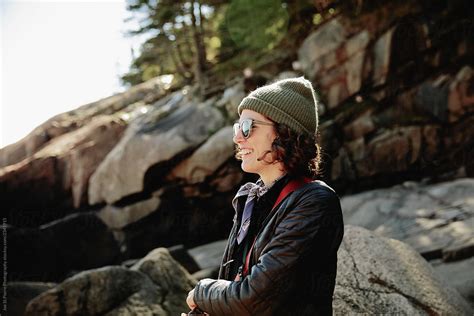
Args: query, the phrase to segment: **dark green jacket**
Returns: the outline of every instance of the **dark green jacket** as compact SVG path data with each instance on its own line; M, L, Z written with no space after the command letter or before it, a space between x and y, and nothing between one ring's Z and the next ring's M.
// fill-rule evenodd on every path
M332 300L335 284L337 260L337 252L343 236L343 220L339 199L335 192L322 181L314 181L289 194L272 213L258 234L250 261L251 270L248 276L237 282L229 280L229 266L225 264L231 259L235 248L237 231L240 226L242 210L238 209L224 254L218 280L208 279L200 280L195 289L194 300L198 307L213 316L220 315L332 315Z

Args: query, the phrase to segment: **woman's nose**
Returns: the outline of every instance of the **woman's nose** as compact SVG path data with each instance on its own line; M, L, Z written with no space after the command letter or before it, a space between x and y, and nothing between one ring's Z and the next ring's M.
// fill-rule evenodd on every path
M242 133L240 129L239 129L237 133L236 134L235 133L233 137L233 141L236 145L237 144L243 141L246 138L244 138Z

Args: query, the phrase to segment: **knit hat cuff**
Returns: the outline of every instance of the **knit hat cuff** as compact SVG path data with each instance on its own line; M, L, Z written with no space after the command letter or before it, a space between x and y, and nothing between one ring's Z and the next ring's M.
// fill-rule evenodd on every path
M251 96L247 96L238 107L239 116L245 108L262 114L270 118L275 122L285 124L292 128L299 133L307 133L311 135L317 132L316 131L310 132L306 127L296 120L290 115L283 111L277 107L269 103L262 99Z

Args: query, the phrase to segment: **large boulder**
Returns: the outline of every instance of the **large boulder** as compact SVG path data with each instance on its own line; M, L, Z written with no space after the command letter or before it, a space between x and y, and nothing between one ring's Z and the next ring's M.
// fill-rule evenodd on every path
M232 140L233 134L233 129L230 125L221 129L213 135L188 158L175 167L168 176L171 179L183 179L188 183L202 183L219 168L222 164L233 156L234 152L234 144Z
M174 94L172 98L167 99L149 108L145 115L140 116L131 123L123 138L98 167L95 173L91 176L89 186L89 204L95 204L103 202L111 204L131 195L144 191L147 184L151 187L158 187L164 174L173 164L178 162L181 156L188 154L224 125L224 117L216 108L211 105L212 101L199 104L194 104L182 96L181 92Z
M111 266L82 272L66 280L54 288L43 293L30 301L26 308L25 316L52 315L87 315L91 316L98 315L136 315L140 314L157 315L169 315L160 305L166 294L160 287L155 284L143 273L116 266Z
M474 203L472 197L474 190L474 179L465 178L450 182L428 185L406 182L393 188L376 190L343 197L341 201L345 223L365 227L387 237L398 239L409 244L427 259L442 258L446 261L457 260L474 256L474 234L473 230L474 210Z
M317 25L303 42L298 51L299 64L304 73L313 83L327 109L319 112L324 122L334 121L336 129L335 135L321 144L333 161L322 168L331 179L338 192L370 189L399 183L406 178L415 179L426 176L435 177L439 174L465 168L465 175L472 176L472 139L474 135L472 110L474 105L473 85L474 79L472 66L465 62L473 53L467 33L461 31L466 27L462 19L450 19L450 15L462 16L467 13L459 6L442 5L439 10L431 11L428 19L420 19L418 13L426 6L413 3L401 4L394 2L389 2L373 6L362 14L351 15L343 10L331 19L317 14L314 21ZM363 3L357 8L356 12L367 4ZM440 39L440 29L444 35ZM321 134L325 133L322 125Z
M24 315L105 315L109 316L122 315L149 315L166 316L177 315L188 310L186 299L187 293L195 286L196 282L183 267L174 260L166 249L160 248L154 250L138 262L130 269L119 266L110 266L82 272L66 280L57 286L41 294L29 302Z
M151 252L132 267L131 270L140 271L149 277L152 281L154 283L159 286L162 291L166 293L163 299L162 307L171 315L180 315L180 313L187 310L186 298L189 291L193 289L197 282L178 262L174 260L166 248L157 248Z
M472 315L473 311L469 305L460 295L457 291L450 287L440 279L429 264L411 247L399 241L381 237L361 227L346 225L344 238L338 253L338 272L333 304L335 314L340 315L357 314L386 315L390 314L415 315Z
M0 202L5 209L17 211L21 213L32 209L61 207L78 208L87 204L87 193L89 178L103 159L119 140L125 128L126 124L123 120L109 116L100 116L92 119L89 123L74 131L60 136L51 141L44 147L33 155L16 164L0 169L0 187L2 192ZM15 220L11 224L16 225Z

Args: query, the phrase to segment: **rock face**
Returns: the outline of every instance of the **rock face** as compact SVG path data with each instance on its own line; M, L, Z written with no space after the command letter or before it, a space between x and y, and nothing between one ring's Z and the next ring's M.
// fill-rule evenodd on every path
M474 257L471 258L454 262L444 263L441 261L436 262L432 262L433 267L437 274L448 284L455 289L470 303L472 308L474 309L474 275L472 272L472 268L474 265Z
M193 279L187 271L171 257L168 251L164 248L158 248L149 253L149 254L134 265L130 270L139 271L147 275L155 284L159 285L161 289L165 294L162 305L169 315L180 315L181 312L188 310L186 299L188 292L193 289L197 281Z
M60 281L72 271L79 271L111 264L119 260L121 255L118 244L112 233L104 223L93 213L81 213L68 216L60 220L35 228L19 228L9 227L8 232L8 248L14 250L8 253L9 279L14 280L21 280Z
M160 197L153 196L149 199L143 200L139 202L122 207L118 207L113 205L107 205L98 212L97 216L110 228L118 230L123 228L130 224L135 222L145 217L153 212L157 210L161 202Z
M123 228L120 233L123 237L121 247L125 252L126 257L136 258L144 256L150 249L156 248L157 245L165 247L169 247L179 244L183 244L187 247L192 247L215 240L219 236L227 236L231 228L234 213L233 209L228 207L231 204L232 194L227 194L219 196L210 196L206 198L200 197L201 198L193 197L183 199L183 192L170 190L162 195L162 202L158 211L153 212L148 216Z
M37 128L23 140L0 150L0 206L10 226L9 233L15 246L11 256L19 267L8 278L54 281L77 271L144 256L153 248L182 244L189 247L226 238L234 212L230 203L240 184L256 180L253 175L243 174L238 161L234 159L231 126L238 117L236 108L248 90L278 78L304 75L311 79L320 97L318 108L323 156L321 179L329 183L340 195L400 184L407 180L440 182L474 175L474 89L472 36L465 29L472 16L461 4L438 3L435 11L428 2L356 2L362 12L348 11L338 2L319 2L315 6L327 11L334 5L338 14L322 14L320 24L314 25L298 51L289 52L288 56L298 56L299 60L288 60L283 67L275 64L264 66L265 70L246 78L228 78L227 87L216 85L209 99L202 101L193 97L194 87L175 87L172 91L164 89L157 78L110 97L54 117ZM439 198L450 202L439 202L434 192L415 194L415 189L409 187L386 194L367 193L370 200L346 212L347 220L409 243L427 259L441 258L444 262L472 258L472 204L465 194L460 203L448 199L457 195L449 193ZM80 226L83 213L92 214L99 225ZM462 184L455 183L454 192L464 191ZM290 72L289 64L295 65L296 72ZM28 265L32 258L36 259L37 265ZM78 226L66 224L77 220Z
M474 306L474 286L472 278L468 278L472 269L466 269L466 263L472 259L474 254L474 201L473 197L474 187L474 179L469 178L449 182L430 185L407 182L389 189L381 189L349 196L342 197L341 201L345 224L359 225L372 230L381 235L400 240L410 245L426 259L431 261L434 268Z
M370 40L370 36L368 30L363 30L359 33L351 37L348 37L348 31L343 27L339 18L335 18L324 25L306 39L299 51L299 57L305 71L309 77L320 84L321 88L327 95L327 104L330 109L334 108L347 98L360 90L362 86L364 61L365 50Z
M10 282L7 286L7 305L8 315L19 316L24 315L25 309L30 300L31 300L42 293L54 287L58 284L52 283L30 282Z
M48 142L52 139L80 128L86 125L95 117L102 115L107 116L116 112L123 110L128 107L134 107L134 103L144 100L148 102L155 100L163 96L165 92L158 77L133 87L125 92L112 96L84 105L77 109L72 111L57 115L33 130L30 134L18 142L0 149L0 168L6 166L15 164L28 157L32 156Z
M332 130L331 137L326 137L325 132L321 127L323 147L333 160L325 169L339 192L347 188L348 192L366 190L374 180L384 186L399 183L401 178L419 179L428 174L432 175L462 168L465 175L472 176L471 151L474 134L472 114L474 110L474 80L472 66L461 62L456 66L452 65L452 61L474 56L471 31L464 31L462 19L455 22L446 18L451 14L468 17L461 7L441 6L436 14L430 15L429 21L418 18L431 9L428 3L404 3L388 2L380 6L375 6L358 20L349 15L342 14L325 21L305 39L298 52L299 62L304 73L313 80L325 109L321 111L327 119L324 128ZM452 51L446 50L448 41Z
M26 308L25 315L75 315L79 314L86 315L129 315L131 310L158 315L166 315L159 303L163 298L164 294L145 274L120 267L105 267L95 270L82 272L66 280L56 287L43 293L31 301Z
M472 111L474 104L474 98L468 89L474 75L471 67L465 66L459 70L457 74L453 77L446 75L442 75L421 85L416 96L416 103L418 107L440 120L447 122L456 122L465 112Z
M344 197L341 201L345 223L365 227L385 236L403 241L409 244L427 259L441 258L445 261L458 260L474 256L474 202L473 198L474 186L474 179L468 178L434 185L422 185L410 182L387 189L382 189Z
M213 135L188 158L173 169L169 175L170 179L177 178L183 179L188 183L194 184L204 182L206 178L212 175L222 164L233 156L234 152L234 143L232 142L233 132L233 128L230 126L226 126Z
M217 101L216 106L225 109L225 110L229 116L229 119L232 121L238 120L238 116L237 109L241 101L245 96L244 87L244 83L241 81L236 84L226 89L223 93L221 99Z
M187 293L193 286L195 282L183 268L171 258L166 249L157 249L139 262L130 270L123 267L113 266L82 272L66 280L54 288L43 293L31 301L26 308L25 315L120 315L177 315L188 310L185 302Z
M361 313L383 315L392 314L415 315L472 315L473 311L456 290L451 288L438 278L433 269L418 253L404 243L391 239L382 238L363 228L346 225L344 238L338 253L338 273L333 303L334 313L338 315L344 315Z
M83 206L87 200L88 181L98 165L115 145L125 128L125 123L121 120L113 117L101 116L92 120L81 128L56 138L47 145L33 155L16 164L0 169L0 183L1 193L0 202L5 209L15 210L15 215L9 223L16 225L15 219L20 217L18 213L27 212L32 209L48 208L60 204L70 208ZM22 198L27 195L28 199Z
M157 168L160 164L167 163L176 156L191 150L206 140L212 133L224 124L223 118L219 111L208 104L187 104L182 107L170 102L166 104L169 108L165 109L158 107L153 111L149 113L145 120L137 120L136 124L132 125L120 142L100 165L90 179L89 192L89 203L94 204L106 201L109 205L127 196L143 191L146 175L151 167Z
M333 303L334 315L366 314L371 315L390 315L394 314L411 315L471 315L473 310L454 288L462 290L465 297L473 293L468 291L472 286L471 269L467 268L470 261L464 263L464 274L456 274L459 268L437 266L435 269L410 246L397 240L382 237L361 227L346 225L343 241L338 252L338 271ZM194 274L198 278L204 278L213 273L220 264L226 240L222 240L188 250L203 270ZM443 270L448 270L449 276L444 273L448 279L453 274L457 276L457 281L451 283L446 281L437 274Z

